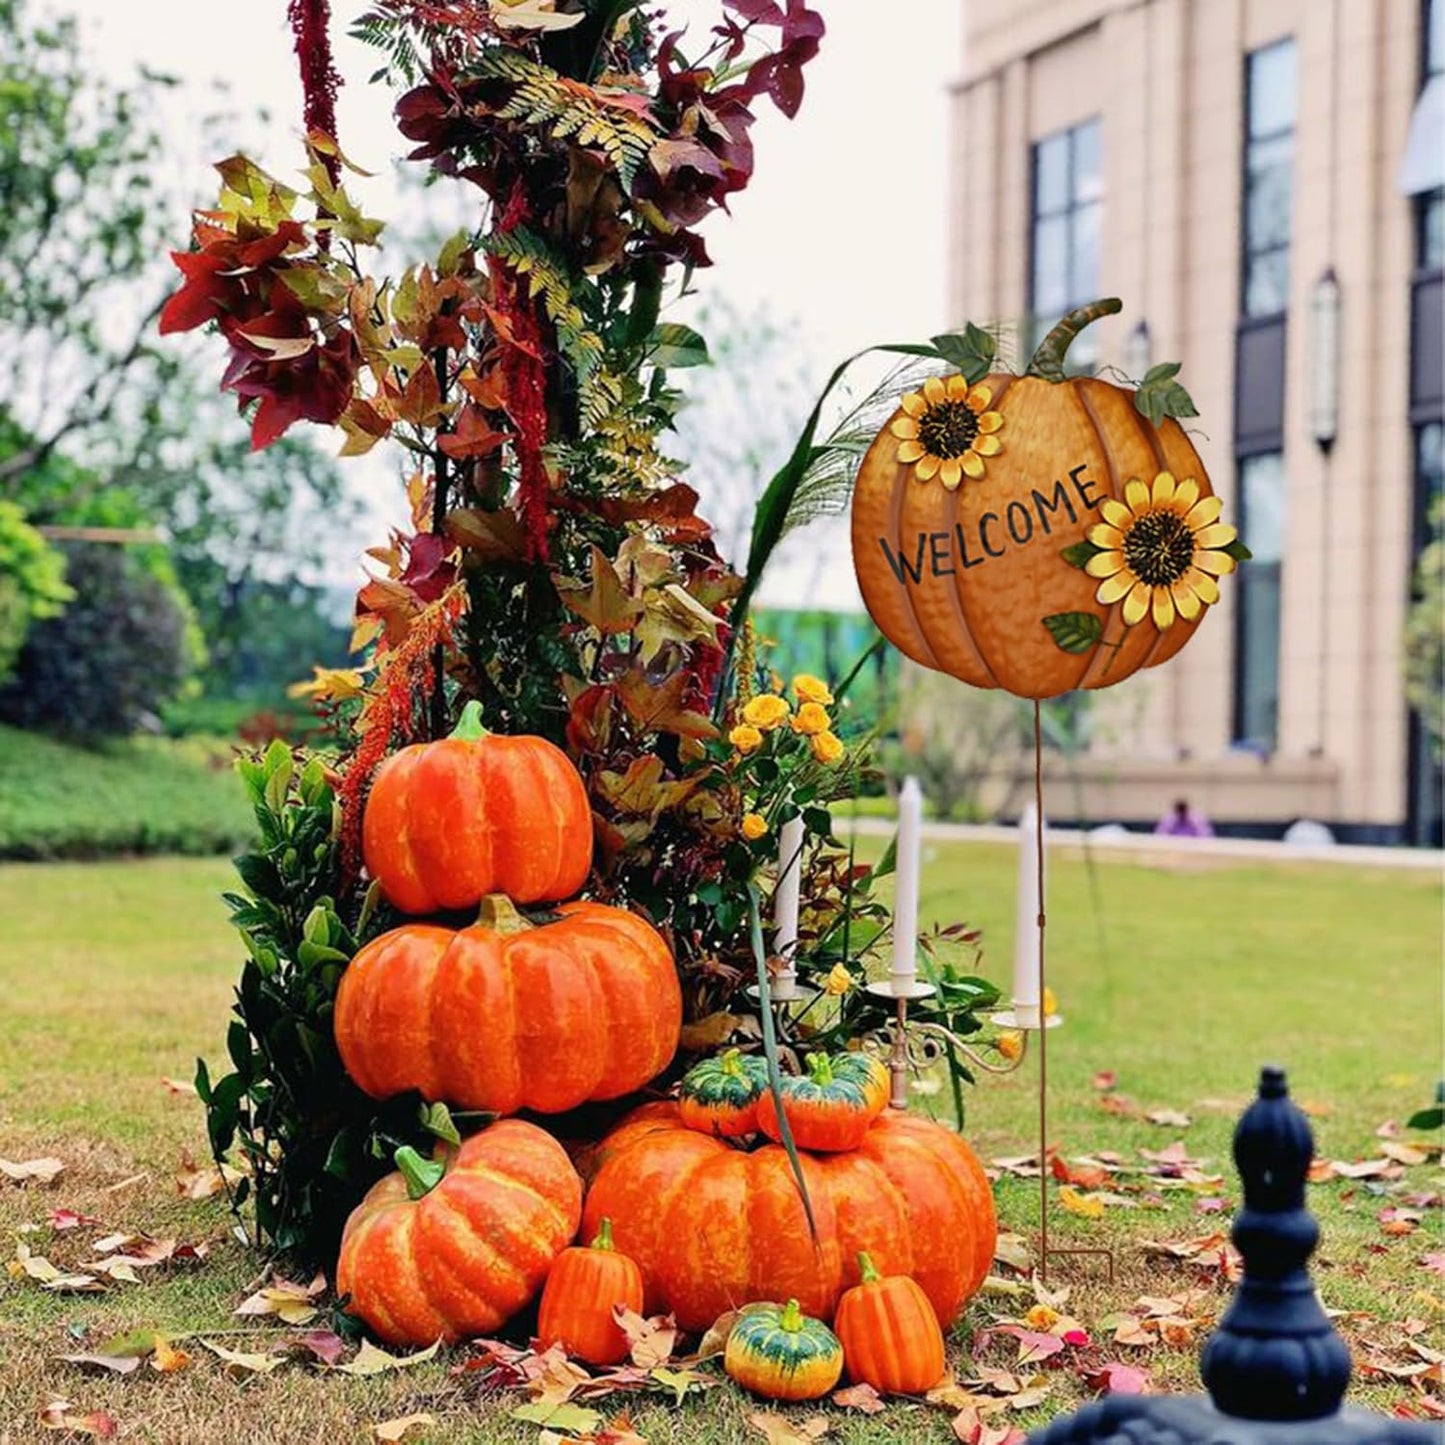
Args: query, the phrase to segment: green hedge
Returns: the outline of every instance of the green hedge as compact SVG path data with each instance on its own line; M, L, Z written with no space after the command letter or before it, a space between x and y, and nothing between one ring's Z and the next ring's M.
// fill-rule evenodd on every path
M237 850L249 840L254 825L243 790L231 764L232 746L224 740L133 738L94 748L79 747L39 734L0 726L0 859L79 859L130 854L218 854Z

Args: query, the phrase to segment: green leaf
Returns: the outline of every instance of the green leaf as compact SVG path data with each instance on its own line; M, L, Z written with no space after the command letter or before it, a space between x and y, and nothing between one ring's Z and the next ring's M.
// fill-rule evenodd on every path
M1445 1106L1436 1106L1416 1112L1407 1121L1407 1127L1422 1130L1429 1130L1440 1128L1445 1122Z
M510 1413L512 1418L545 1427L552 1430L585 1435L593 1435L603 1418L600 1411L569 1403L556 1403L544 1400L540 1400L513 1409Z
M1223 548L1219 549L1232 558L1237 562L1251 561L1254 553L1237 537Z
M996 352L996 338L990 333L969 321L963 333L946 333L931 338L938 355L950 364L956 366L970 384L980 381L991 370Z
M1063 560L1070 565L1081 569L1085 567L1090 559L1104 550L1086 539L1060 551L1060 555Z
M449 277L455 274L462 256L471 247L472 237L469 230L461 229L448 239L442 247L438 257L437 272L439 276Z
M1041 620L1061 650L1073 654L1081 654L1098 643L1103 634L1103 620L1093 612L1076 611L1050 615Z
M1160 426L1165 418L1181 418L1197 416L1198 412L1187 390L1174 378L1179 368L1179 363L1160 363L1153 367L1135 393L1135 408L1156 427Z
M654 328L650 338L650 358L654 365L663 369L690 367L709 364L711 360L706 341L701 334L689 327L678 323L661 323Z

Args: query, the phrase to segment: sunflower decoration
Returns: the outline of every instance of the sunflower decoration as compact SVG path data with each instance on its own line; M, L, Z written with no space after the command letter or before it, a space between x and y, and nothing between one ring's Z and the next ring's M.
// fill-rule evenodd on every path
M1249 555L1238 542L1235 527L1217 521L1223 506L1218 495L1201 496L1198 483L1190 477L1178 482L1169 471L1160 471L1149 484L1136 477L1126 483L1123 500L1106 499L1101 506L1102 520L1086 532L1090 553L1083 570L1100 581L1095 600L1107 606L1123 600L1122 620L1131 627L1150 613L1159 631L1167 630L1179 616L1190 622L1219 600L1218 577L1234 571L1237 557Z
M899 441L895 456L899 463L913 466L916 480L926 483L937 476L946 489L956 490L965 476L977 480L984 476L986 458L997 455L1003 448L997 434L1005 422L1001 413L988 409L993 393L983 384L970 385L961 374L945 378L929 377L920 390L904 394L900 403L904 415L891 422L890 431Z

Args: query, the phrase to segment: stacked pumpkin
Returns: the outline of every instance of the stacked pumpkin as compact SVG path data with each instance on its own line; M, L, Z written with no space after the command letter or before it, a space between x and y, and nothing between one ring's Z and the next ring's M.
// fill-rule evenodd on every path
M832 1388L846 1362L851 1377L890 1392L927 1390L943 1374L943 1334L987 1276L998 1230L991 1189L978 1159L959 1136L939 1124L885 1108L890 1082L881 1063L861 1053L810 1056L806 1074L782 1080L780 1094L807 1193L806 1207L784 1146L778 1108L761 1061L733 1050L698 1065L684 1078L680 1101L644 1105L601 1144L584 1206L584 1233L609 1219L616 1248L638 1264L647 1311L670 1311L684 1330L703 1331L725 1312L743 1306L725 1357L730 1375L759 1392L778 1398L809 1399Z
M681 994L674 962L661 935L631 912L588 902L563 902L541 923L525 920L516 905L551 904L575 895L591 872L593 827L584 784L565 754L542 738L490 735L482 729L476 704L469 704L451 738L402 749L379 769L362 822L366 866L392 904L411 915L479 909L477 921L458 929L423 921L406 923L363 946L342 975L333 1014L337 1045L348 1073L365 1092L380 1099L409 1090L463 1109L511 1115L524 1109L545 1115L635 1092L664 1071L676 1051L681 1023ZM378 1182L354 1212L343 1235L336 1281L355 1312L391 1343L429 1343L493 1331L531 1302L576 1234L581 1214L582 1183L561 1145L538 1125L506 1117L431 1161L402 1149L397 1172Z

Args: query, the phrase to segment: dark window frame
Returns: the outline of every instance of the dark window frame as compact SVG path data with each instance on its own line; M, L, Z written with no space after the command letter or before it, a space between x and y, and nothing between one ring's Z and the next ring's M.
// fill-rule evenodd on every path
M1071 280L1074 272L1077 216L1093 208L1102 216L1105 199L1102 183L1104 134L1102 114L1096 114L1034 140L1030 145L1029 208L1027 283L1028 339L1030 353L1043 335L1068 310L1098 299L1097 294L1078 297L1069 296L1061 313L1044 316L1039 314L1036 281L1039 222L1061 217L1065 219L1065 245L1063 265L1066 276ZM1042 146L1061 137L1066 141L1066 200L1064 206L1041 210L1039 200L1039 153ZM1096 199L1081 202L1077 199L1079 132L1091 126L1098 131L1100 194Z
M1288 307L1288 266L1293 240L1293 140L1298 127L1298 70L1295 76L1295 94L1292 98L1291 119L1287 126L1256 134L1252 128L1253 94L1254 90L1253 67L1257 57L1284 46L1296 49L1295 36L1288 35L1247 52L1244 57L1244 71L1240 189L1241 200L1240 229L1241 238L1238 286L1238 313L1242 323L1263 321L1286 314ZM1257 247L1251 247L1249 231L1250 205L1252 192L1250 169L1251 150L1254 145L1276 141L1287 137L1291 142L1291 209L1289 233L1284 243ZM1248 297L1251 262L1257 258L1281 253L1286 257L1286 293L1284 304L1276 311L1251 312L1248 307Z

